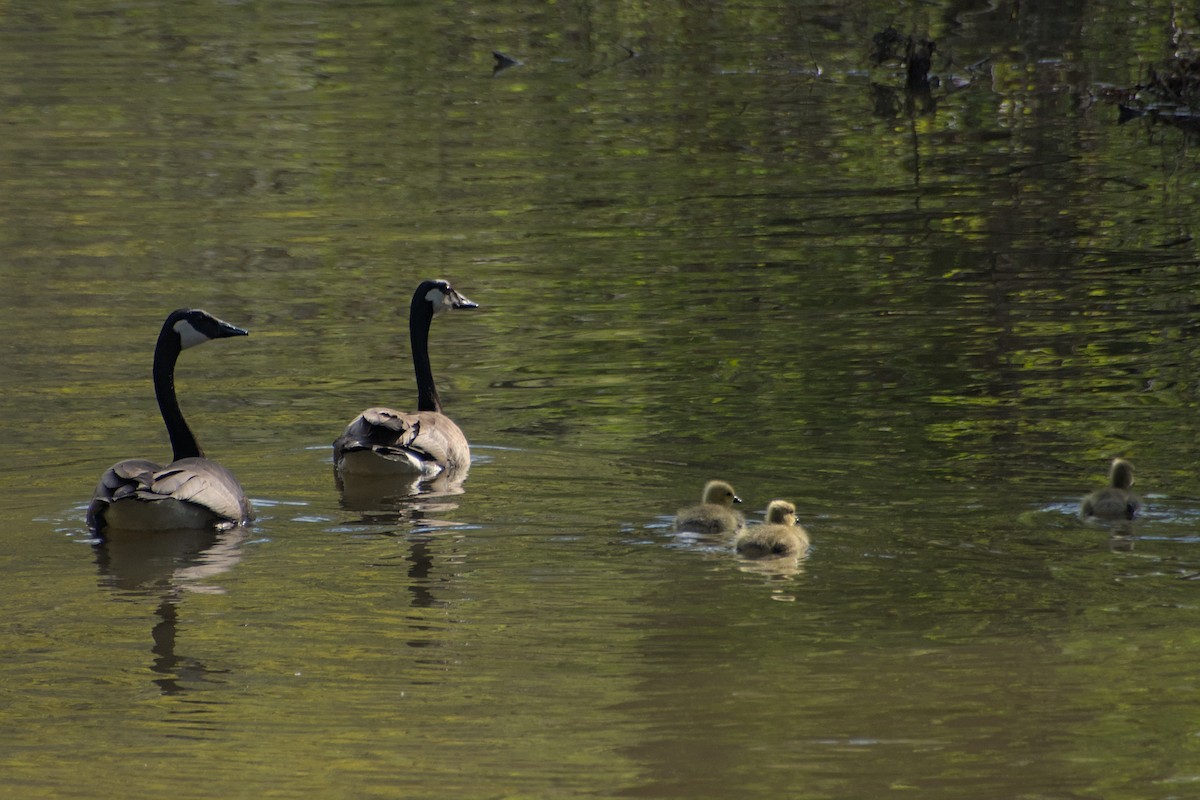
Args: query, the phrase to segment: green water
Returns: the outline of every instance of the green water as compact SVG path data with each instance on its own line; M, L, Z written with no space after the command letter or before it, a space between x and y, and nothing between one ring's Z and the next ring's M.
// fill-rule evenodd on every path
M1196 142L1174 127L1117 123L1108 87L1134 85L1193 33L1167 3L1065 6L850 3L734 4L0 3L0 337L1 500L0 797L459 798L1187 798L1200 794L1200 580L1197 400ZM148 375L154 339L165 315L178 306L201 306L252 333L185 352L177 371L181 403L206 451L240 476L260 519L246 531L94 548L82 518L98 475L119 458L169 455ZM416 403L404 316L413 287L427 276L449 279L481 308L435 320L430 351L445 407L470 437L475 460L461 494L369 502L341 499L334 486L329 444L363 407ZM669 518L716 475L734 483L752 520L777 496L795 501L815 548L794 570L762 571L740 564L721 542L672 535ZM1083 526L1073 511L1118 454L1133 460L1148 512L1127 531ZM870 66L871 37L889 25L936 39L934 104L906 97L899 70ZM493 49L525 62L493 76Z

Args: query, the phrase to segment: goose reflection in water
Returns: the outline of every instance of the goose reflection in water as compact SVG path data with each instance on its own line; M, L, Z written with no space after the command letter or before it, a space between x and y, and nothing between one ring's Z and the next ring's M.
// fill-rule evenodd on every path
M404 568L403 588L410 594L410 606L415 609L444 607L448 602L439 592L458 580L464 556L457 551L457 531L463 527L463 522L447 518L460 507L454 496L463 494L462 473L456 479L444 474L432 481L415 480L398 486L392 478L378 483L355 481L342 490L342 504L345 509L358 512L358 517L339 524L337 531L342 533L367 534L395 539L399 550L373 562L369 566L389 569ZM440 627L412 622L411 627L417 634L406 643L413 648L435 648L443 642Z
M360 477L344 482L339 482L339 493L342 507L349 511L394 513L397 520L406 519L409 507L418 506L427 511L448 510L458 508L458 503L437 498L447 498L465 493L463 485L469 470L469 466L451 473L442 473L432 479L412 478L400 480L392 476L384 477Z
M201 660L177 653L180 607L189 593L220 593L224 590L212 582L215 577L232 569L240 560L242 546L249 532L241 526L225 530L185 529L166 531L124 531L111 534L93 546L101 584L120 596L158 598L155 614L158 618L150 632L152 642L150 670L158 676L152 681L164 695L179 695L196 684L209 682L209 676L228 673L226 669L213 668Z

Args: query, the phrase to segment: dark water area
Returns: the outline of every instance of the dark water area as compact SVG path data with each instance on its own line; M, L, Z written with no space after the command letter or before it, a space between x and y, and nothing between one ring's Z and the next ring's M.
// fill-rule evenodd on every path
M0 413L4 435L0 551L6 622L0 626L0 797L408 797L1185 798L1200 795L1199 577L1197 179L1194 132L1149 113L1118 123L1137 86L1192 47L1200 22L1171 4L762 3L646 5L358 3L0 4ZM93 542L83 517L99 474L118 459L169 455L149 376L154 339L166 313L201 306L251 333L186 351L178 366L179 401L208 453L238 474L259 515L254 526L220 533ZM430 354L445 408L470 437L474 459L461 493L340 497L329 444L362 408L416 404L405 315L415 285L442 276L481 306L434 321ZM713 476L733 482L753 523L773 497L794 501L814 546L802 561L765 566L738 561L726 540L673 533L670 519ZM1130 525L1085 524L1075 512L1118 455L1134 462L1146 511ZM900 58L872 59L873 39L887 30L933 42L928 85L913 85ZM496 72L495 50L521 62Z

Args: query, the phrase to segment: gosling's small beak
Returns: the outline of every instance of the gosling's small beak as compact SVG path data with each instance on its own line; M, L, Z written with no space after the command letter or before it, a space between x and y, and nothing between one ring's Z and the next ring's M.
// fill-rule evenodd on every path
M733 501L735 503L741 503L743 502L739 496L735 495L734 494Z

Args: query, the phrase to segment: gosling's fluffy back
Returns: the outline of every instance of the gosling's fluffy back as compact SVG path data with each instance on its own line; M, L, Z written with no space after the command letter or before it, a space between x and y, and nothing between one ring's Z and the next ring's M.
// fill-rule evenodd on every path
M1080 509L1081 516L1115 520L1120 519L1126 520L1133 519L1140 508L1140 501L1136 495L1129 490L1134 482L1133 466L1128 461L1118 458L1113 461L1110 470L1110 485L1087 495L1081 502Z
M733 504L742 502L729 483L719 480L710 480L705 485L700 504L681 509L676 515L674 522L674 530L706 534L732 534L744 527L745 521L743 515L732 508Z
M766 523L746 528L738 534L735 540L735 549L739 556L752 559L781 558L799 556L806 552L810 545L810 541L807 531L797 523L795 506L786 500L774 500L768 506Z

